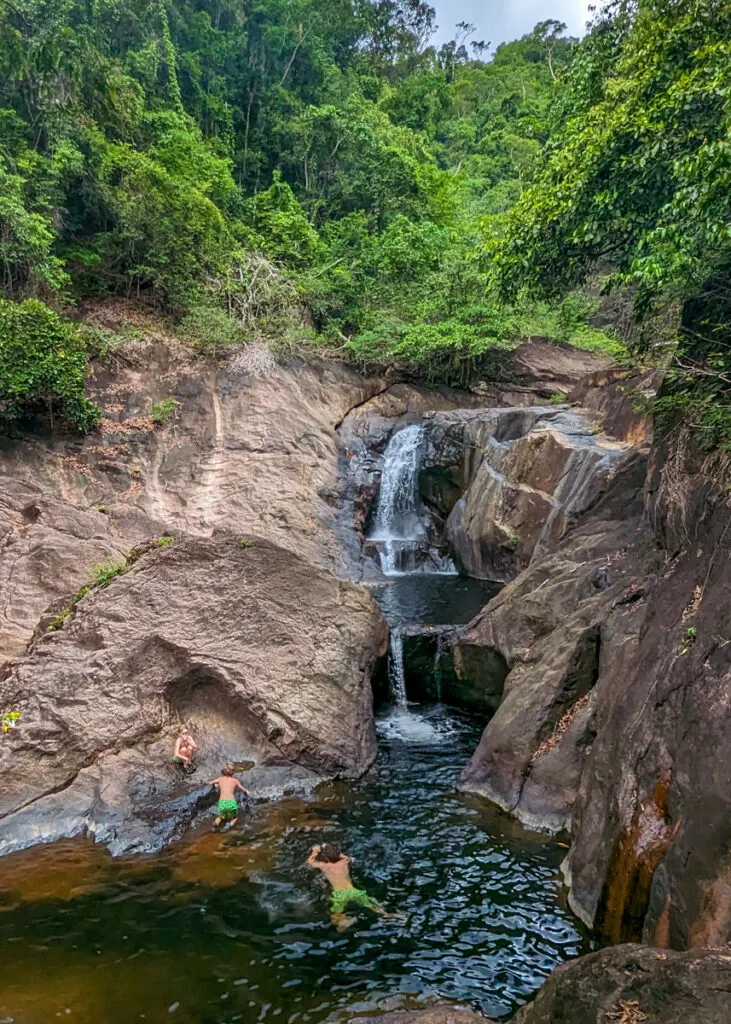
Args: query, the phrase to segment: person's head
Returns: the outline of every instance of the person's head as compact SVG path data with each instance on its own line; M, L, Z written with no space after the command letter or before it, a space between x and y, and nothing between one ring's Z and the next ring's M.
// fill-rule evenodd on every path
M234 769L231 765L226 765L221 768L221 775L230 777L234 775Z
M338 846L333 843L326 843L322 845L319 855L319 860L329 863L336 863L341 858L341 852Z
M180 728L179 732L180 736L185 736L189 735L189 731L187 726L183 724Z

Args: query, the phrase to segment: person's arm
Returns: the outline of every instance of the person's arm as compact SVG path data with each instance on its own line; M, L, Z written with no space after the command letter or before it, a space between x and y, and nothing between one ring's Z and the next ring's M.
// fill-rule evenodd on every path
M238 780L236 780L237 787L246 795L250 795L248 789Z
M193 751L197 751L199 749L199 745L194 741L193 741L191 736L190 741L190 745Z
M175 746L174 752L174 756L178 757L181 756L180 750L181 748L181 737L179 736L176 741Z
M314 845L312 848L311 853L307 861L307 866L314 868L319 868L319 863L318 865L317 858L321 849L320 845Z
M218 786L221 779L217 778L209 781L210 786Z

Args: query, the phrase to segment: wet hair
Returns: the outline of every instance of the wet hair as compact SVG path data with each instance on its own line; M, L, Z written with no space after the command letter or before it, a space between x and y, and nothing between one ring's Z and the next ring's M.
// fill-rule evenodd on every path
M234 768L230 765L226 765L221 768L221 776L234 776Z
M182 725L181 725L179 730L180 736L184 733L189 731L188 726L184 724Z
M332 843L325 843L321 848L318 857L319 860L330 863L336 863L341 858L341 852L338 846Z

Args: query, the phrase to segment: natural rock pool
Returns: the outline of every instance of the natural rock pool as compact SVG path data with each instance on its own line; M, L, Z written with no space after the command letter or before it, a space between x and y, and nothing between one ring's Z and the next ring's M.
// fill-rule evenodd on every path
M386 711L379 719L379 757L375 766L359 783L322 786L312 800L288 799L278 804L258 805L228 834L211 833L206 822L192 841L157 856L115 859L86 841L56 844L3 858L0 882L0 1020L17 1024L45 1024L57 1018L85 1024L162 1024L212 1024L337 1021L354 1009L361 1013L442 997L502 1018L530 996L557 963L586 951L588 945L564 905L557 868L565 851L548 839L523 833L513 822L453 791L457 775L474 749L480 726L460 713L435 705L405 712ZM363 911L350 931L340 936L329 926L326 888L304 865L312 843L337 840L354 856L354 882L409 918L405 922L380 920Z

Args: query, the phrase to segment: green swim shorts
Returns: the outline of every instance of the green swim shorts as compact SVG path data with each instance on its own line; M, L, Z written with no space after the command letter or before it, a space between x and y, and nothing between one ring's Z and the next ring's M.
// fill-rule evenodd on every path
M332 914L342 914L350 903L371 910L378 908L379 906L378 902L367 894L366 890L359 890L355 888L332 890L330 909Z
M235 818L238 814L238 805L236 799L219 799L217 807L217 813L220 818L225 821Z
M172 759L175 763L179 764L183 764L185 763L182 758L176 755L174 755Z

